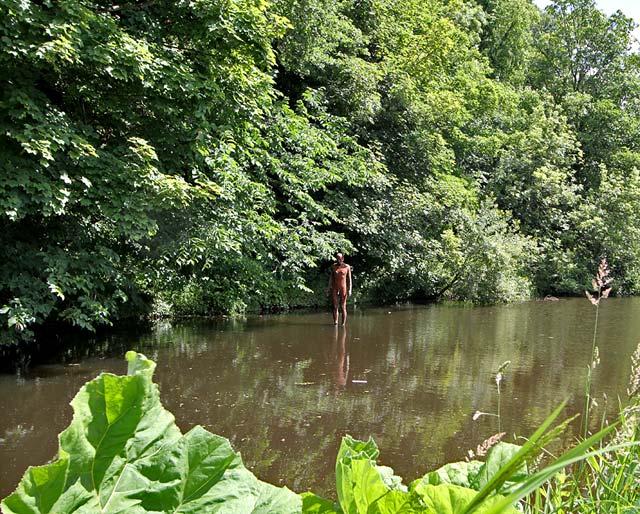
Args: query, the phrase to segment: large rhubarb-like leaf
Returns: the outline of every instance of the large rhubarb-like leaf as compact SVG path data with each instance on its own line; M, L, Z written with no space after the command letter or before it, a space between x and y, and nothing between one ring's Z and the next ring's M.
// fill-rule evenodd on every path
M333 514L338 513L342 514L343 512L338 505L331 501L320 497L310 492L302 493L303 505L303 514Z
M400 478L394 475L391 468L377 465L376 460L379 454L378 448L372 440L365 442L356 440L346 435L342 442L336 464L336 483L340 507L345 514L456 514L463 511L479 493L468 486L453 485L452 482L468 485L484 465L479 462L453 464L413 482L409 488L403 485ZM475 512L480 514L504 497L500 495L494 495L485 499ZM308 511L320 514L332 512L326 503L326 510L321 509L319 503L313 505L317 509ZM506 507L504 513L514 514L518 512L514 507ZM305 505L311 507L312 503L308 501Z
M240 457L231 447L227 440L197 426L182 436L171 414L162 407L157 386L151 381L156 364L139 354L128 352L129 369L126 377L105 373L83 386L72 402L74 416L70 425L59 437L58 459L49 465L29 468L15 492L1 503L4 514L128 513L133 514L160 513L288 514L301 513L302 499L291 491L261 482L244 467Z
M343 439L338 454L336 464L336 486L340 505L345 514L383 513L388 514L403 512L418 512L414 510L409 510L414 503L415 495L408 492L406 487L402 485L400 477L394 476L392 468L377 465L375 461L379 454L378 448L372 439L366 442L356 440L347 435Z
M476 460L468 462L460 462L448 463L434 471L427 473L422 479L418 479L412 486L423 481L426 484L436 485L444 483L470 488L475 488L474 485L477 481L477 476L479 471L485 464Z
M477 482L473 488L478 490L482 489L485 485L497 475L521 449L521 446L503 442L500 442L489 451L485 463L479 471L476 477ZM519 483L524 482L529 476L528 469L526 462L522 462L516 470L511 474L508 480L498 488L498 492L502 494L506 494L515 488Z
M443 483L438 485L434 485L423 483L417 486L414 490L419 494L424 504L424 510L421 512L439 514L458 514L464 511L467 506L472 502L477 492L471 489L450 484ZM501 494L487 497L484 501L477 509L474 513L481 514L487 511L504 498ZM515 507L507 506L502 510L503 514L519 514L519 512Z
M485 463L476 461L448 463L435 471L430 472L410 485L413 489L419 484L427 485L450 484L469 488L478 491L497 475L504 466L521 450L521 446L503 442L500 442L489 450ZM499 487L497 493L506 494L519 484L527 479L529 475L526 462L522 462L514 471L506 482Z

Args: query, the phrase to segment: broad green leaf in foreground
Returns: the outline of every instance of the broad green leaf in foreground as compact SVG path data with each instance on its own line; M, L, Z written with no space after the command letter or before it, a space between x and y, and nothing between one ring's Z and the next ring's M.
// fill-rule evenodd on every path
M521 450L521 446L504 442L500 442L490 449L485 462L479 470L476 478L477 482L472 488L477 490L481 489L495 477L511 460ZM509 492L518 484L526 480L529 475L526 462L521 462L518 467L504 484L498 488L498 492L502 494Z
M447 474L443 471L442 477L427 475L411 484L410 489L403 485L400 478L394 475L391 468L376 465L376 460L379 454L377 447L371 439L366 442L356 440L346 435L342 442L336 464L336 485L340 506L345 514L416 514L420 513L457 514L473 501L478 492L470 488L454 485L443 479ZM464 463L458 463L459 481L468 481L469 470L475 475L482 463L472 463L469 469L463 469ZM499 495L494 495L487 498L477 512L481 513L495 503L504 499ZM325 510L320 507L320 502L313 504L305 498L305 508L313 505L317 510L308 510L320 514L332 512L328 503L324 504ZM517 513L514 507L508 506L503 511L508 514ZM429 479L436 483L430 483Z
M330 514L341 513L343 512L338 505L331 501L320 497L313 493L310 492L302 494L303 506L303 514Z
M401 484L401 479L393 475L391 468L378 466L375 461L379 454L378 448L372 438L365 442L356 440L347 435L343 438L336 462L336 487L340 505L345 514L358 514L370 512L399 512L398 508L392 509L392 505L408 503L413 495L407 492L407 488ZM390 503L387 508L382 505Z
M434 471L428 473L413 483L412 487L420 483L435 485L446 483L474 489L473 485L477 480L478 473L484 464L476 460L466 462L460 462L448 463Z
M471 502L477 493L475 490L450 484L433 485L422 483L415 488L415 492L419 494L425 506L422 512L442 514L458 514L464 510ZM484 513L494 505L502 501L504 497L500 495L494 495L485 499L482 505L475 511L479 514ZM504 514L517 514L520 512L514 507L506 504L501 512Z
M261 482L244 467L239 454L235 453L226 439L212 434L198 426L182 436L171 414L162 407L157 386L151 382L155 364L140 354L128 352L129 369L126 377L105 373L84 385L72 402L74 416L70 425L59 437L58 459L54 463L28 469L15 492L1 503L4 514L87 513L158 513L291 514L301 512L302 502L299 496L285 488L280 488Z
M503 442L499 442L489 450L485 463L476 460L465 462L448 463L434 471L428 473L418 480L411 484L412 488L420 484L427 484L436 485L445 483L468 488L478 491L484 487L520 450L521 446ZM497 490L503 495L517 484L527 479L529 477L526 463L522 462L519 467L503 485Z

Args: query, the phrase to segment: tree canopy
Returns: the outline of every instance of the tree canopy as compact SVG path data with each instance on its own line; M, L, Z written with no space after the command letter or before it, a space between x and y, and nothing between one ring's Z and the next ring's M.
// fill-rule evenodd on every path
M633 21L620 12L607 16L590 0L556 0L542 12L526 0L281 0L113 1L103 0L6 0L0 8L0 227L0 342L7 344L33 338L36 331L59 323L89 329L155 310L199 315L285 308L323 303L324 273L335 250L345 251L354 267L360 298L376 301L449 299L476 302L508 301L546 294L576 294L587 284L595 262L606 255L623 295L640 292L640 57L633 45Z

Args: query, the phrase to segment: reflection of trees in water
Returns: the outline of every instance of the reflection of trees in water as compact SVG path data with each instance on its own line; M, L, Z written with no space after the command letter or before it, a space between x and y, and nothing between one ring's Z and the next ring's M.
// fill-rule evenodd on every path
M396 311L391 317L386 312L355 319L347 329L328 330L318 342L308 344L278 335L280 327L265 324L254 331L243 330L241 325L229 325L228 330L212 332L204 326L182 327L163 332L152 356L158 359L164 401L186 431L195 422L230 438L259 477L300 489L312 488L332 495L334 461L341 436L347 433L364 439L373 434L381 448L383 460L409 479L447 461L461 459L467 451L498 430L494 418L486 417L474 423L470 418L474 410L495 411L496 392L492 374L505 359L512 360L503 397L503 422L509 432L527 436L561 400L555 391L581 391L583 365L565 341L583 337L583 328L566 322L567 318L583 321L590 311L587 303L574 302L559 308L547 304L469 309L444 307L421 309L418 315ZM366 378L366 384L352 384L353 379ZM558 344L548 344L551 332ZM584 341L590 341L587 326Z
M442 462L445 457L440 444L467 423L471 410L457 394L449 400L429 390L430 377L419 374L407 382L407 376L418 361L431 363L431 378L441 376L447 369L430 348L415 344L410 352L397 345L394 337L388 337L387 343L373 353L361 350L368 342L365 336L359 342L349 341L349 348L359 345L358 360L350 359L347 349L348 331L340 329L332 333L324 348L314 350L308 359L298 348L286 354L251 344L225 345L217 349L216 360L221 365L208 374L194 371L174 376L169 387L182 398L182 407L174 411L178 419L208 420L206 427L231 439L260 477L271 480L285 479L285 484L330 492L333 486L333 465L341 436L347 433L363 438L373 435L383 449L383 456L396 454L399 460L405 459L403 445L422 471L426 471L430 463ZM348 381L354 376L367 377L367 384L355 386ZM382 361L377 356L378 350L388 357ZM460 351L454 361L462 359ZM273 365L264 366L266 360Z
M536 309L520 306L475 309L439 308L421 310L419 316L397 313L383 320L369 315L346 329L331 332L325 345L281 344L267 334L235 334L215 349L218 366L204 379L186 375L184 385L175 384L178 391L200 395L206 384L216 384L209 396L216 401L188 417L209 420L211 429L233 438L236 445L264 479L283 480L289 485L332 491L333 465L340 437L347 432L363 439L373 434L381 448L383 460L409 479L447 461L461 459L467 451L498 430L494 418L484 418L474 423L470 418L475 410L494 411L497 396L492 374L505 359L512 360L503 395L503 422L509 433L528 435L562 400L556 391L581 393L583 364L565 340L581 338L583 329L566 322L567 317L585 318L581 303L570 303L564 312L543 304ZM352 384L353 378L366 378L366 385ZM558 343L549 344L550 332Z
M409 480L447 461L458 460L498 428L491 416L472 423L471 416L476 410L496 411L496 389L492 374L507 358L513 362L507 373L502 404L503 423L509 434L529 435L567 394L577 397L574 411L580 409L585 365L589 358L591 306L586 300L481 308L433 307L401 310L390 315L385 310L352 317L346 329L307 324L298 318L283 317L281 322L259 324L257 330L248 330L240 323L223 322L214 330L204 324L177 325L137 342L159 364L155 379L160 383L162 401L173 414L184 432L196 423L229 438L260 478L300 490L311 489L333 496L334 462L340 439L346 432L364 440L372 434L381 448L381 459ZM595 377L613 376L626 383L628 361L621 368L607 360L607 349L602 344L602 371L597 368ZM616 325L607 322L614 300L602 308L602 332L608 340L616 333ZM625 317L637 330L622 327L630 341L628 356L638 343L634 336L639 331L631 308ZM74 393L81 383L64 386ZM25 419L18 422L38 426L32 419ZM365 379L367 384L353 384L354 379ZM30 393L37 402L38 390ZM629 307L640 305L627 299Z

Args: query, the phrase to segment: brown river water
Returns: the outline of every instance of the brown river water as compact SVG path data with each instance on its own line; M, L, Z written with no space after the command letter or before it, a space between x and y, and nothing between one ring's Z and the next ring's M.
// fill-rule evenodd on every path
M258 478L302 492L308 490L333 498L335 456L343 434L365 439L372 435L381 450L381 462L394 468L406 483L447 462L464 459L467 452L501 429L507 433L506 439L530 435L563 399L569 399L563 418L582 410L586 371L590 358L595 308L585 299L562 299L556 302L537 301L494 307L408 306L352 310L346 328L333 326L329 313L278 315L173 324L162 322L146 335L114 336L100 343L100 357L61 356L62 363L33 366L20 375L0 375L0 499L12 491L29 465L44 464L56 454L58 433L70 423L72 413L69 402L84 382L104 371L125 374L123 347L141 351L158 363L155 377L165 407L171 411L183 432L198 424L229 439ZM594 371L592 392L599 405L592 410L592 428L597 428L603 415L613 416L620 398L624 402L630 369L630 357L640 341L640 298L608 299L601 304L597 341L601 362ZM494 378L499 365L511 361L501 385L501 418L486 415L473 422L476 410L494 413L498 410L498 393ZM571 443L580 426L576 421L562 442Z

